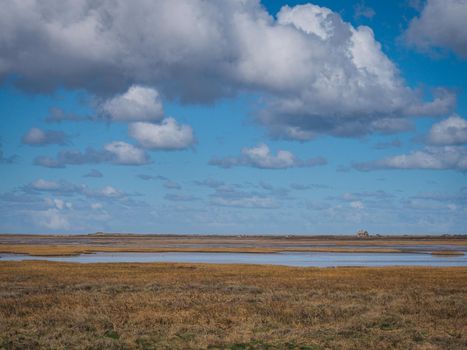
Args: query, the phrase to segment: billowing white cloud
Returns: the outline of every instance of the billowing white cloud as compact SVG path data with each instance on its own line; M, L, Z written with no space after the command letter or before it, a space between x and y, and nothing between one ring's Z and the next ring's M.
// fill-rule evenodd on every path
M327 163L325 159L321 157L314 158L304 161L296 158L291 152L283 150L279 150L276 155L272 154L269 148L266 144L259 144L258 146L250 148L243 148L240 156L223 158L214 158L210 160L209 164L219 166L224 168L228 168L236 166L248 166L265 169L283 169L295 167L301 167L323 165Z
M459 145L467 143L467 120L464 119L457 115L452 115L452 116L433 125L427 136L427 142L433 145Z
M45 131L41 129L33 127L22 137L22 143L33 146L42 146L54 144L62 145L66 144L67 140L67 136L63 132L59 131L45 130Z
M453 51L462 58L467 59L467 28L466 24L467 12L467 0L428 0L419 17L414 18L410 23L405 35L407 42L421 50L425 51L434 48L442 48L449 49Z
M378 160L362 163L357 163L353 164L354 168L361 171L367 171L381 169L436 169L434 170L450 169L463 171L467 170L467 148L464 147L448 146L442 147L426 147L426 149L414 151L410 153L393 156Z
M45 210L39 210L31 212L33 219L38 226L46 228L52 230L67 230L70 228L69 215L69 211L73 209L72 203L63 200L59 198L45 198L45 203L49 208ZM59 183L48 182L44 180L40 179L33 183L37 185L48 189L54 187Z
M58 198L46 198L45 200L46 204L54 208L61 210L68 209L72 209L73 207L72 203L70 202L68 202Z
M33 213L33 216L37 225L48 229L55 230L67 230L71 227L68 219L66 215L59 209L55 208L51 208L43 211L38 211Z
M370 28L365 26L354 27L329 9L309 4L282 8L274 19L257 0L224 0L139 1L135 4L122 0L105 0L97 3L81 0L70 3L57 0L45 1L29 1L5 0L0 15L0 79L14 73L17 85L32 90L49 91L59 87L85 89L100 96L122 94L104 103L103 107L115 120L160 120L162 112L154 86L165 96L187 102L205 103L246 90L255 92L264 97L262 109L256 114L258 119L274 136L306 140L317 134L353 136L374 132L396 132L411 127L406 118L413 115L438 115L450 112L454 99L452 94L442 95L440 104L422 102L421 94L405 84L396 67L384 53Z
M104 146L104 149L109 152L115 156L114 163L124 165L138 165L147 164L149 160L147 154L142 150L130 144L120 141L115 141Z
M313 52L313 58L309 60L310 68L301 67L305 73L304 80L300 85L300 79L295 79L294 93L276 96L265 109L259 113L259 120L268 128L273 136L302 140L311 139L315 134L325 133L341 136L354 136L372 132L393 133L410 129L412 126L408 116L444 114L452 110L456 97L448 91L440 90L434 92L435 98L434 102L422 103L418 98L416 92L405 86L396 67L381 50L381 45L375 40L373 32L369 27L363 26L355 28L327 9L308 4L291 8L283 7L277 16L280 24L287 24L307 34L308 43L306 49L314 50L310 44L315 42L317 37L321 39Z
M160 121L163 117L163 110L162 103L160 99L158 91L152 88L135 85L132 85L125 94L118 95L104 102L101 106L101 111L112 120L117 121L133 122L138 121Z
M295 157L291 152L283 150L279 150L276 155L271 154L269 147L265 144L261 144L256 147L242 149L242 155L252 164L258 167L263 168L287 168L292 167L297 165L297 161Z
M165 119L159 124L140 122L130 124L129 131L130 136L137 140L141 146L148 149L171 150L179 150L188 148L196 142L192 128L188 125L182 124L178 124L175 119L169 117Z
M361 171L368 171L380 169L437 169L435 170L449 169L463 171L467 170L467 147L464 146L467 142L467 121L459 116L455 114L435 124L434 123L425 138L427 146L420 150L416 150L409 153L392 156L382 159L367 162L353 163L352 167Z
M148 212L142 213L143 208L148 208L147 204L141 199L141 195L137 193L128 193L111 184L98 188L89 188L87 185L67 182L62 180L42 179L37 180L8 192L0 193L0 214L2 225L17 223L18 230L27 230L34 233L50 231L64 231L77 233L82 232L90 232L102 229L109 230L106 223L120 221L116 226L127 225L129 217L133 220L138 214L143 222L148 216Z

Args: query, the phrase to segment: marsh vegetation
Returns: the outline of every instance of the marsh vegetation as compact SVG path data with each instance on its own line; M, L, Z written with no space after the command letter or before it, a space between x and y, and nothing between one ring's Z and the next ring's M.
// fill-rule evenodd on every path
M384 268L301 268L235 265L168 264L75 264L29 261L29 262L0 262L0 348L7 349L69 348L92 349L100 348L119 349L388 349L464 349L467 345L467 268L418 268L414 267Z
M108 234L101 233L86 235L24 235L0 234L0 253L7 253L26 254L34 256L68 256L101 252L149 252L153 253L174 252L229 253L266 253L289 252L321 252L344 253L383 253L432 252L443 251L443 255L452 254L463 255L467 248L467 236L448 237L410 236L400 236L372 237L368 239L360 239L353 236L208 236Z

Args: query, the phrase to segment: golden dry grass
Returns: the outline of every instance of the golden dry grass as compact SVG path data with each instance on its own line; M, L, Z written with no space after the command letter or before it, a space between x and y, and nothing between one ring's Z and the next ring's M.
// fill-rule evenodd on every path
M172 247L152 247L132 246L120 247L100 246L78 245L54 245L0 244L0 253L27 254L33 256L70 256L84 254L89 254L99 252L131 252L150 253L173 252L191 252L214 253L266 253L289 252L322 252L345 253L396 253L403 252L399 249L395 249L368 247L362 248L354 247L350 248L334 247L298 248L277 248L251 247L222 247L212 248L202 247L198 248Z
M445 251L452 250L452 246L457 246L459 251L467 249L467 241L463 236L446 238L414 237L408 237L360 239L348 237L343 239L337 236L321 237L288 237L284 236L268 237L226 236L181 236L108 234L86 235L14 235L0 234L0 253L12 253L27 254L35 256L58 256L75 255L99 252L210 252L223 253L227 252L246 253L307 252L358 253L383 253L426 252L431 250Z
M434 251L430 254L435 255L452 256L460 256L464 255L464 252L460 251L446 250L443 250L439 251Z
M369 239L360 239L350 236L329 236L325 237L321 236L242 236L224 236L154 235L118 234L65 235L31 235L9 234L0 234L0 243L9 244L14 244L18 242L22 242L27 244L28 240L35 239L41 241L41 244L63 244L67 242L78 242L82 245L123 245L127 246L140 245L143 241L145 246L184 245L203 245L207 244L226 245L234 245L245 244L255 246L261 244L273 247L286 244L319 246L319 245L350 246L359 246L418 245L450 245L467 246L467 239L466 235L456 237L424 236L426 237L410 236L405 237L397 236L373 237Z
M237 265L163 264L75 264L30 261L28 262L0 262L0 349L281 349L466 349L467 342L467 268L418 268L414 267L368 268L301 268Z

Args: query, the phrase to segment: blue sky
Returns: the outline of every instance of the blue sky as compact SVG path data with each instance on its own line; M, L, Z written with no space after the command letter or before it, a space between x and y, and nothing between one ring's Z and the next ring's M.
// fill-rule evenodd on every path
M467 0L337 1L134 1L106 0L91 8L85 0L71 3L8 0L0 16L0 168L0 231L24 233L69 233L106 232L248 234L349 234L361 228L380 234L466 233L467 221L467 27Z

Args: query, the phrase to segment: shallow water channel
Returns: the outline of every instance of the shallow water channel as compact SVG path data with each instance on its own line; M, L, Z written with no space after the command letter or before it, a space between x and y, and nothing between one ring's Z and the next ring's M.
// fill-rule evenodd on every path
M86 263L121 263L125 262L132 263L166 262L175 263L201 263L224 264L259 264L310 267L362 266L432 266L437 267L460 266L467 266L467 255L459 256L434 256L428 253L347 253L313 252L253 253L218 253L184 252L144 253L129 253L121 252L115 253L100 252L91 254L83 254L76 256L48 257L42 257L19 254L0 254L0 261L42 260L63 262Z

